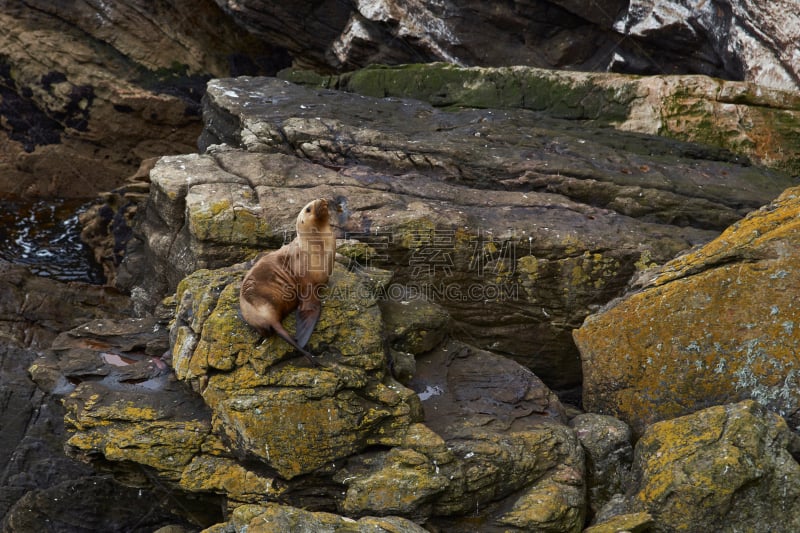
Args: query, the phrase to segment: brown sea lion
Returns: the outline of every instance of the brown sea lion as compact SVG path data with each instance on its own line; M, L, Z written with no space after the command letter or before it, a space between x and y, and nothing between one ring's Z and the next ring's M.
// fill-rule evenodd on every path
M296 224L297 236L292 242L260 258L245 275L240 292L240 306L242 317L264 337L274 332L307 357L313 364L317 364L312 354L304 349L321 313L320 291L326 284L333 269L335 254L336 237L330 225L327 199L317 199L307 204L299 213ZM296 308L296 334L293 338L282 325L282 320Z

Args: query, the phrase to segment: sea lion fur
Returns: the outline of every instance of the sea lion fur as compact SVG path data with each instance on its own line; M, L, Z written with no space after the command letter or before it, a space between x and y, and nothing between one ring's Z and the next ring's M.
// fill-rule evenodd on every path
M330 224L327 199L317 199L307 204L298 215L296 223L297 236L293 241L261 257L244 276L240 292L240 308L243 319L265 337L274 332L307 357L312 364L317 365L312 354L304 349L321 313L320 291L327 283L334 266L336 237ZM295 309L297 326L294 338L283 326L282 320Z

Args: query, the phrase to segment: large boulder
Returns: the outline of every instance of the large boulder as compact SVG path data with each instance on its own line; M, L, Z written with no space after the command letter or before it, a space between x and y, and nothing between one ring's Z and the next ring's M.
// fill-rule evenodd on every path
M179 303L171 333L173 364L178 379L188 381L213 412L213 427L239 456L258 458L286 480L312 472L372 446L395 446L400 444L410 424L422 416L415 394L387 376L380 312L370 287L356 275L337 267L329 283L330 297L326 299L320 319L309 344L310 350L320 352L321 368L306 368L281 361L294 350L276 335L259 344L259 334L239 318L239 290L244 269L195 272L181 283L176 296ZM287 328L293 329L294 324L287 320Z
M797 334L800 314L796 299L800 285L800 278L796 266L800 260L800 188L790 188L772 203L748 215L709 244L677 258L649 274L642 282L644 287L589 318L574 334L584 365L584 407L590 411L614 415L629 423L638 435L649 424L689 413L709 406L753 399L786 418L792 428L800 427L800 391L798 387L800 339Z
M421 301L377 305L390 278L377 270L351 272L337 264L327 289L320 320L308 344L322 366L312 368L278 337L262 340L238 315L238 291L247 263L215 270L199 270L182 281L174 298L166 300L161 319L94 320L60 335L30 369L40 387L65 397L68 453L112 472L127 484L144 488L151 479L173 491L182 504L181 519L206 527L220 518L202 509L220 498L227 510L309 528L326 521L349 523L350 518L308 512L335 511L346 517L386 516L386 524L430 523L454 532L471 531L476 512L488 531L580 531L585 517L584 453L556 396L531 371L504 357L447 338L443 335L448 323L441 307ZM416 353L420 369L409 383L419 394L399 384L388 371L386 338L391 346ZM306 509L302 511L271 505L277 501ZM377 524L376 519L362 518L358 524ZM210 528L224 532L231 522ZM171 315L169 340L164 322ZM290 331L294 326L292 316L285 321Z
M687 531L761 531L790 532L800 529L800 466L791 455L797 452L797 436L792 434L783 419L751 400L739 403L712 407L694 414L655 424L648 429L636 445L632 484L628 493L628 507L634 511L646 511L653 519L652 532Z
M271 78L243 78L211 81L207 94L202 153L162 158L151 171L151 193L118 276L119 286L130 290L143 312L152 307L189 273L199 268L216 268L240 261L261 248L275 248L292 237L297 206L321 195L336 200L338 234L350 244L339 249L362 267L377 266L395 272L387 294L397 296L412 292L438 301L454 319L453 331L479 346L508 353L556 388L580 384L580 369L571 334L589 312L620 293L632 274L654 262L661 263L694 244L705 242L755 207L769 201L792 182L786 175L735 162L735 157L717 149L607 129L548 118L527 110L463 110L447 113L419 101L371 98L335 91L306 88Z

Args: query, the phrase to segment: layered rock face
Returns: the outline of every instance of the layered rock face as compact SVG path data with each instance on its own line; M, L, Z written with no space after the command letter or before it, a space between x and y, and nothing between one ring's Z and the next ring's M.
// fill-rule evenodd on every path
M0 36L0 112L3 134L0 144L0 192L7 195L89 197L118 186L145 158L191 151L200 129L198 104L208 78L244 74L272 74L291 65L327 72L342 72L378 63L393 64L444 61L462 66L498 66L523 65L543 68L657 74L696 73L736 80L743 79L776 89L798 89L798 59L792 55L800 26L794 9L786 2L771 3L715 1L689 7L682 2L623 2L619 0L586 3L567 0L488 4L484 2L399 2L365 0L353 3L330 0L283 5L255 0L228 2L172 0L155 6L143 1L63 3L13 0L4 6Z
M799 146L796 133L800 120L800 99L796 92L772 89L753 83L724 81L703 76L623 76L605 73L554 71L523 67L495 68L461 68L445 64L427 64L392 67L378 66L338 75L318 76L306 71L287 70L280 73L284 79L379 97L391 96L420 99L439 107L520 108L544 112L549 116L577 120L591 120L597 125L608 125L621 130L657 135L725 148L743 159L749 159L758 164L795 174L800 172Z
M260 0L234 1L216 0L223 10L247 30L289 50L298 66L320 70L348 70L376 63L394 64L445 61L463 66L492 66L523 65L546 68L655 74L704 74L731 80L746 80L777 89L794 90L800 86L800 63L793 52L800 33L800 20L791 2L737 2L719 0L694 4L681 1L655 2L648 0L625 2L610 0L590 3L562 0L531 2L512 2L502 5L479 2L456 2L364 0L349 4L331 0L287 8Z
M440 111L419 101L369 98L340 92L305 88L268 77L213 81L209 87L203 145L210 147L206 153L163 158L152 170L150 202L118 277L143 310L151 308L192 270L234 264L263 247L276 248L291 235L296 207L316 197L334 198L338 204L338 232L349 244L339 249L357 265L386 268L395 272L388 296L424 295L439 301L455 319L454 335L477 345L510 354L552 385L563 388L579 384L581 375L570 333L592 309L618 295L631 275L653 262L662 262L694 244L705 242L743 213L776 195L792 181L778 173L719 159L726 152L666 140L561 121L526 111L484 110Z
M649 0L636 0L629 3L627 10L614 24L614 29L620 33L642 40L649 47L660 47L659 53L650 55L620 50L612 65L613 70L627 71L643 69L655 73L669 72L673 69L690 69L695 72L717 75L721 71L726 73L720 77L749 80L765 87L796 90L800 82L800 61L793 50L800 34L800 16L789 1L768 2L723 0L694 4L680 1L656 2Z

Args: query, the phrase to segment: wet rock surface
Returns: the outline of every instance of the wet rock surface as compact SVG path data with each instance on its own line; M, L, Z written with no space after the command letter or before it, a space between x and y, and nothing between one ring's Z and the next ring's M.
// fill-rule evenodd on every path
M99 359L64 361L69 368L55 369L39 384L29 378L29 368L46 353L60 332L73 329L88 321L128 320L131 310L129 298L106 288L75 282L68 284L37 276L21 266L0 262L0 337L4 338L1 349L0 400L3 406L0 424L3 428L0 461L0 510L3 530L17 532L40 531L43 523L49 523L54 530L71 531L86 527L107 530L151 531L155 528L181 520L170 512L170 494L149 486L134 489L124 486L107 474L98 473L87 465L64 456L63 449L67 437L64 424L65 411L60 400L74 385L69 379L81 379L102 365Z

